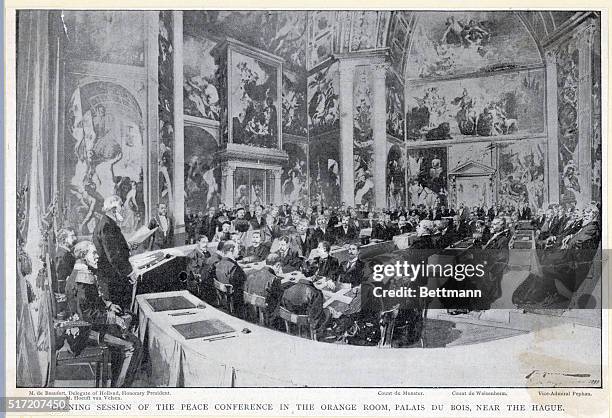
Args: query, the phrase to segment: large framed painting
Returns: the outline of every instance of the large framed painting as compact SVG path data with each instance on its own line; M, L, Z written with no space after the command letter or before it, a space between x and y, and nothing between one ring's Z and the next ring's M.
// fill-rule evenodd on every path
M282 126L281 101L282 69L280 59L261 51L256 51L234 41L228 43L228 134L230 143L248 145L258 147L280 149L281 145Z

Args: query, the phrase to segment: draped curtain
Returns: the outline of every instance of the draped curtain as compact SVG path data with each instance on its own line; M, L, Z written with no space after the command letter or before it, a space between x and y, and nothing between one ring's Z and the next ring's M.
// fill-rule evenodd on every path
M55 84L57 75L57 32L58 14L50 11L19 11L17 17L16 153L17 195L17 293L16 297L17 313L17 386L43 386L47 383L50 358L49 276L48 272L49 242L53 240L52 227L53 220L47 210L53 199L51 195L54 188L53 165L55 152L56 96Z

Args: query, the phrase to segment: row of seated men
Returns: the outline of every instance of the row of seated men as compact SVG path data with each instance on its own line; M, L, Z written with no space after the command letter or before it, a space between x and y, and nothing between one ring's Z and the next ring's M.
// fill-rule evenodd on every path
M542 307L565 307L585 280L591 268L601 240L601 233L600 208L598 204L590 204L583 208L558 204L551 204L547 209L538 211L531 223L535 229L537 259L540 267L539 271L532 272L527 279L517 289L512 300L519 305L534 305Z
M264 267L246 273L238 261L237 247L233 241L220 242L215 253L209 252L207 237L200 237L197 249L188 267L189 276L186 288L211 304L222 304L215 289L214 281L231 286L233 291L231 301L233 314L248 320L256 320L255 308L242 298L244 293L261 297L265 300L264 314L266 325L284 330L278 313L281 307L293 314L307 316L311 328L322 339L325 334L334 341L341 339L351 344L366 345L375 345L381 337L379 324L386 307L380 299L371 298L357 310L349 309L343 317L323 308L325 299L321 287L334 290L344 282L363 291L364 287L372 288L374 284L366 263L360 257L360 247L358 243L348 244L349 260L341 263L330 254L330 244L324 240L317 245L318 257L309 260L299 256L295 250L291 250L288 237L280 237L279 251L270 253L268 243L261 243L259 233L253 235L256 252L242 259L252 261L265 261ZM405 345L414 342L414 310L403 310L404 328L412 330L405 338ZM285 273L300 270L305 277L295 282L281 283ZM314 281L325 285L316 287Z
M302 220L298 225L298 233L279 238L279 251L269 256L271 243L262 241L260 231L253 233L253 245L240 252L239 243L229 241L219 242L218 254L208 254L208 240L206 236L200 237L197 253L190 266L191 278L191 289L209 302L216 302L216 294L212 284L214 280L224 284L231 284L234 289L234 312L244 312L242 297L242 290L264 297L273 312L281 299L264 293L263 288L268 292L274 277L278 278L279 284L281 274L298 269L310 276L324 277L333 283L349 283L353 286L360 286L371 279L371 274L364 261L359 258L359 245L355 243L348 245L350 260L340 265L336 259L330 255L330 243L325 241L318 241L317 252L319 256L313 260L308 260L309 231L306 220ZM507 261L508 236L503 219L498 219L492 223L492 232L483 229L481 223L469 224L457 219L457 223L422 220L416 225L417 238L411 246L411 250L425 249L434 251L469 236L474 238L475 242L488 249L507 249L500 252L503 260L494 265L504 265ZM318 314L322 308L322 299L310 299L296 301L286 300L284 305L290 312L298 314L312 313L312 303L318 300L315 317L320 318ZM247 276L242 269L237 260L245 262L260 261L265 260L269 267ZM308 296L292 287L286 290L286 298ZM495 274L498 282L488 293L499 292L500 274ZM303 286L313 290L312 282L308 281ZM226 247L232 252L225 251ZM277 290L272 294L279 294Z
M280 206L269 204L268 206L251 204L246 208L240 205L230 208L222 203L217 208L209 207L206 215L202 210L196 214L191 212L190 208L186 208L185 219L186 230L189 243L193 243L198 235L206 235L212 242L216 233L221 229L223 222L229 221L233 229L241 231L248 229L261 229L267 225L269 229L268 233L274 238L278 237L279 229L297 227L297 223L303 218L307 220L309 225L332 229L339 225L342 217L348 216L350 220L349 224L358 230L364 228L375 228L376 224L391 221L396 224L402 221L407 224L412 225L413 231L417 223L422 219L437 220L458 216L463 221L476 219L492 221L494 217L505 216L515 216L520 220L526 220L531 218L531 209L524 203L513 206L494 205L488 208L476 205L470 209L461 203L457 208L449 208L441 204L438 199L433 207L413 204L410 208L404 207L384 211L358 210L343 203L338 207L324 207L320 205L315 207L285 204ZM322 214L328 223L321 225L319 219Z
M311 259L301 253L293 244L291 238L286 236L280 237L277 251L270 253L271 243L261 241L261 233L255 231L252 235L252 245L241 253L239 245L231 240L218 242L216 254L208 251L208 239L204 236L200 237L195 255L191 258L188 268L190 275L190 280L195 283L198 288L198 294L208 301L216 299L213 283L214 279L223 284L233 285L234 291L234 307L236 312L242 311L242 291L247 289L246 284L253 275L247 276L240 264L259 262L265 261L279 275L295 271L300 271L309 276L315 276L328 279L331 284L347 283L353 286L359 286L365 277L364 263L359 257L359 245L355 243L348 245L349 260L341 263L331 255L331 244L326 241L317 242L317 256Z

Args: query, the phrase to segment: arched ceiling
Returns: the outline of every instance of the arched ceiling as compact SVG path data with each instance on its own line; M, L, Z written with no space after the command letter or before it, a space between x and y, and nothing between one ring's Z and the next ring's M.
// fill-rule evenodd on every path
M231 37L283 57L288 68L297 71L307 71L322 63L334 54L375 49L389 47L393 67L399 75L404 76L414 42L415 30L419 30L419 22L429 19L440 20L442 15L466 15L460 12L383 11L185 11L184 23L186 33L216 38ZM510 27L519 23L530 32L534 45L538 45L576 13L567 11L539 12L512 12L512 18L503 18L500 41L508 41ZM526 45L525 31L517 38ZM495 49L503 56L504 52L501 46ZM500 17L508 12L496 12ZM456 21L463 19L459 16Z
M406 80L437 77L464 75L481 71L492 71L502 69L542 65L543 61L538 45L517 14L500 11L455 11L451 12L423 12L415 13L417 18L412 29L407 53L402 61L405 66L403 73Z

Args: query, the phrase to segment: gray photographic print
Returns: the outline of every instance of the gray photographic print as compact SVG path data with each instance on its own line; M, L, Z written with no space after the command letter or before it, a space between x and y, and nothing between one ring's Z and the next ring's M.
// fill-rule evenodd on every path
M14 190L7 190L16 210L15 320L14 388L81 389L127 389L117 395L161 396L158 413L196 410L222 414L259 410L301 413L397 414L417 411L433 414L530 414L569 411L562 398L522 399L528 407L479 408L460 396L481 394L505 403L502 394L527 387L542 396L575 396L581 390L602 396L607 319L602 191L602 13L598 10L127 10L16 9L7 24L15 26L15 133ZM337 388L338 399L320 399L289 406L253 392L259 406L225 403L189 408L158 388L236 388ZM449 390L449 404L397 397L429 389ZM374 388L368 407L343 388ZM97 410L86 400L69 397L70 409Z

